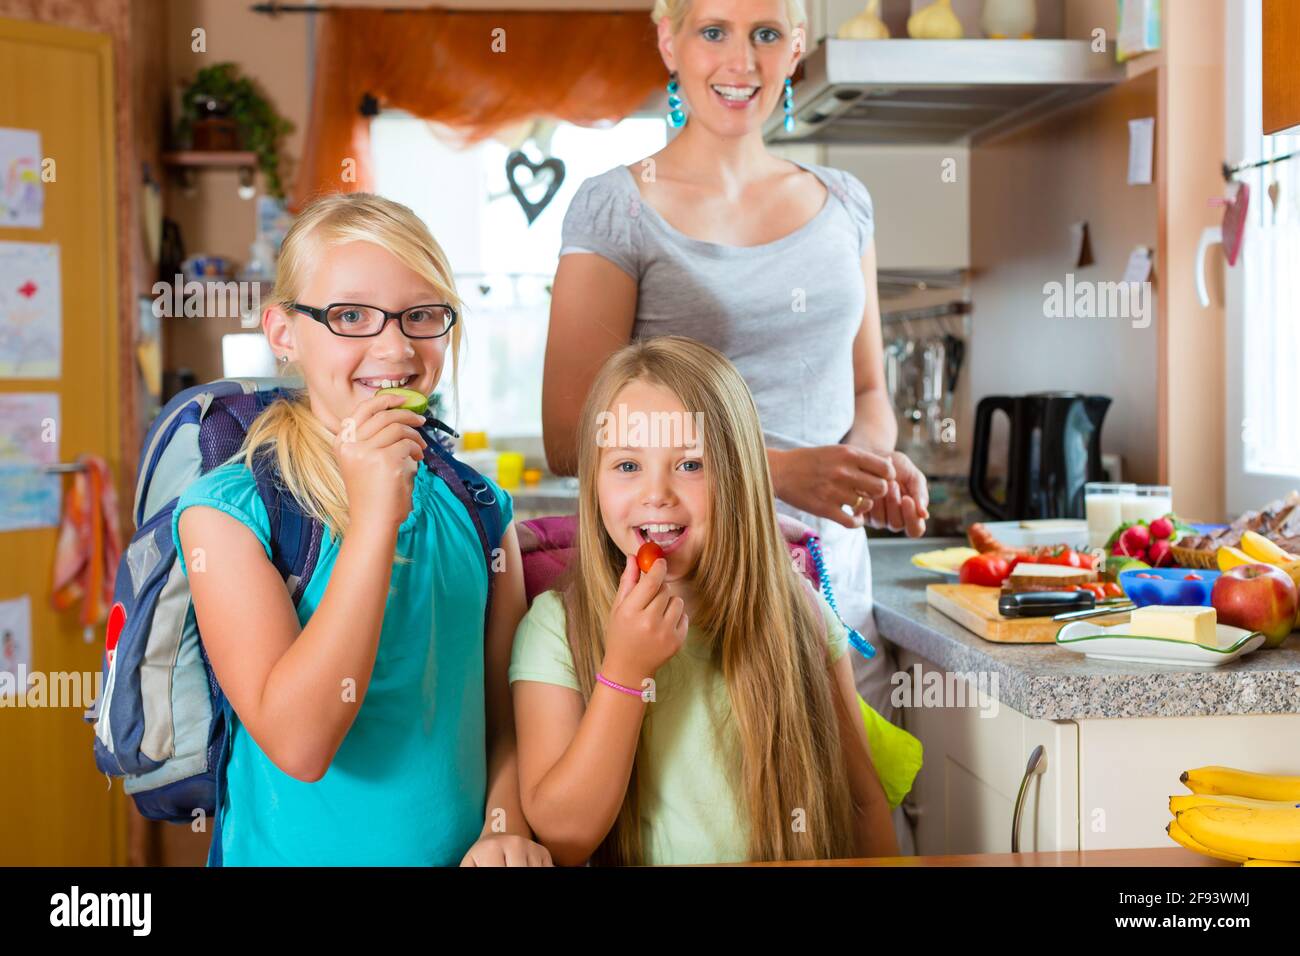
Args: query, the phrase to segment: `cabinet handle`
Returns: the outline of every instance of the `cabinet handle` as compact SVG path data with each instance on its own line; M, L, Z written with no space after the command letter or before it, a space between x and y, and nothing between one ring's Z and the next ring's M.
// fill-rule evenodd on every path
M1011 852L1020 853L1020 831L1021 819L1026 791L1031 776L1043 774L1047 768L1047 761L1045 748L1040 744L1035 747L1030 756L1020 785L1013 812L1013 825L1011 839Z

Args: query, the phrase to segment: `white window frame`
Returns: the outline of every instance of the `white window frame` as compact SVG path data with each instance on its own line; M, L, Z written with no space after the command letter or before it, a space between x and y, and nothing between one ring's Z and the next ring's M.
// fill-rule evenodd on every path
M1246 463L1246 373L1244 347L1245 317L1253 306L1251 287L1246 280L1242 259L1233 267L1224 266L1225 410L1225 505L1230 516L1258 508L1300 486L1300 475L1285 475L1247 470ZM1258 160L1262 120L1262 86L1253 70L1247 83L1251 56L1258 56L1262 22L1262 0L1236 0L1226 5L1225 46L1225 145L1229 162ZM1263 177L1251 176L1251 218L1257 214L1260 205L1269 203L1268 195L1257 187ZM1249 234L1242 252L1243 259L1251 254ZM1215 247L1209 255L1216 257L1221 255ZM1290 400L1285 396L1279 396L1280 404Z

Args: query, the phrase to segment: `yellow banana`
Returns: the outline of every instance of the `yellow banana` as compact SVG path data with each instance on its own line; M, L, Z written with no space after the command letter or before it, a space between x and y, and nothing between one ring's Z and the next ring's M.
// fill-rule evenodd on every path
M1241 865L1251 867L1300 867L1300 862L1253 859L1247 859Z
M1300 556L1288 552L1267 538L1254 531L1246 531L1242 536L1241 549L1252 558L1269 564L1280 565L1299 560Z
M1247 857L1212 849L1197 842L1186 833L1175 820L1170 822L1166 828L1167 834L1176 842L1188 849L1203 855L1232 862L1246 863Z
M1226 571L1240 565L1257 563L1255 559L1246 554L1239 548L1228 546L1220 546L1216 552L1216 561L1219 571Z
M1288 861L1300 861L1300 809L1269 810L1243 807L1225 807L1205 806L1179 812L1176 817L1177 824L1194 840L1207 848L1248 858Z
M1300 801L1264 800L1227 794L1194 794L1171 795L1169 799L1169 810L1175 815L1181 811L1203 806L1224 806L1251 807L1259 809L1287 809L1300 808Z
M1269 775L1219 766L1208 766L1183 772L1179 780L1195 794L1225 794L1264 800L1300 802L1300 776Z

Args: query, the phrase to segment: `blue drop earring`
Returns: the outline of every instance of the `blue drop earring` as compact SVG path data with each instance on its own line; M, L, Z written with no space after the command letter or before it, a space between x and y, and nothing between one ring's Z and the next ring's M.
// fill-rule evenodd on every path
M784 130L789 133L794 131L795 123L793 112L793 91L791 77L786 77L784 84Z
M679 87L675 72L674 71L667 86L669 112L667 116L667 123L674 128L680 128L686 124L686 115L682 108L682 101L679 95Z

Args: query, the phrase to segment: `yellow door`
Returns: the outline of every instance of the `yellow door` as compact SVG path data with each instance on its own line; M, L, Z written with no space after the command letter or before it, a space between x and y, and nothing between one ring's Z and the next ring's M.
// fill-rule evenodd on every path
M54 180L44 183L43 225L38 228L8 228L0 221L0 242L53 243L59 247L62 310L61 365L53 378L0 378L0 393L58 393L57 459L68 463L80 453L98 454L108 462L120 495L132 493L120 485L117 329L118 325L112 51L107 35L0 18L0 127L39 131L41 156ZM125 863L125 801L120 780L110 788L92 762L92 731L79 706L0 707L0 865L107 865ZM0 532L0 601L29 596L31 609L31 672L48 675L93 674L100 670L104 631L101 625L87 644L74 612L55 612L49 602L57 528L44 528ZM61 693L49 702L67 704L73 695ZM77 684L56 676L67 689ZM65 494L72 477L61 480Z

